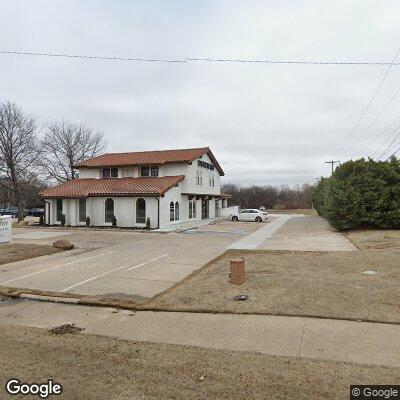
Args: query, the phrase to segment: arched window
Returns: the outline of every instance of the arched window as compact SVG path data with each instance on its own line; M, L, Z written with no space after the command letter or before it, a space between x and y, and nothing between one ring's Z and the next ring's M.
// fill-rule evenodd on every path
M143 198L139 198L136 202L136 223L146 223L146 203L144 199Z
M176 221L179 220L179 203L177 202L175 202L175 219Z
M113 199L109 198L107 198L105 202L105 222L107 223L111 223L113 219L114 215L114 203Z
M196 200L193 200L193 210L192 214L193 218L196 218Z
M189 201L189 219L193 218L192 205L192 201Z
M171 202L170 205L170 221L174 221L175 217L174 206L174 202Z

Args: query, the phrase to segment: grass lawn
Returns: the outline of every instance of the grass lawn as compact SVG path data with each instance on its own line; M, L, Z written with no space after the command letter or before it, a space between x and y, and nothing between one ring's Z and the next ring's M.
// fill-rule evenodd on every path
M131 399L252 399L348 399L349 384L392 384L399 381L400 369L375 366L366 366L347 363L271 356L255 353L216 350L174 345L127 341L112 338L81 334L53 335L44 330L31 328L0 326L0 399L8 398L4 391L5 382L13 376L25 382L45 382L50 377L63 386L63 394L56 398L77 400L106 399L120 400Z
M148 309L236 313L252 313L319 317L400 323L400 231L354 231L346 235L362 250L350 252L304 252L282 251L234 251L228 252L166 292L141 306ZM246 264L247 281L239 286L229 283L229 260L244 256ZM240 293L248 294L251 298L246 301L234 301L233 296ZM364 271L377 271L374 275L365 274Z
M24 244L10 244L6 243L0 245L0 265L37 257L44 255L47 255L59 252L60 250L48 245Z

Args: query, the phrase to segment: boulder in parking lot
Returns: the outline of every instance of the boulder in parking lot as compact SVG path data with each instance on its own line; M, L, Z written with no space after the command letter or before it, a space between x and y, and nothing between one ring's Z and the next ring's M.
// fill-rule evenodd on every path
M58 240L53 243L53 247L58 248L64 250L71 250L75 247L74 246L70 241L66 240Z

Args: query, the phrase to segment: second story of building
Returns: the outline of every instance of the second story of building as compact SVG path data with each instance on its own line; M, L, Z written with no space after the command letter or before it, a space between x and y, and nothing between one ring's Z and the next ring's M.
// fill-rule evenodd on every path
M193 194L220 194L220 177L225 174L218 162L209 148L203 148L151 151L120 153L107 153L81 162L74 166L79 172L79 178L91 178L98 179L135 177L159 177L185 175L185 179L180 184L182 193Z

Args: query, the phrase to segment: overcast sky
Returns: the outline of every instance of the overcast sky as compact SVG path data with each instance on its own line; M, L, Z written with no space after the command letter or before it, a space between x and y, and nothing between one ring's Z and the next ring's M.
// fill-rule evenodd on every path
M242 64L195 62L178 64L98 61L7 55L0 55L0 100L12 100L33 115L40 125L61 117L75 121L84 121L92 127L104 131L108 142L108 152L210 146L226 173L224 181L245 184L301 184L329 174L331 168L323 161L370 155L394 137L397 123L390 125L400 114L400 94L392 101L384 112L376 119L400 85L400 66L393 66L365 117L352 136L348 138L387 69L383 66L329 66ZM165 1L91 0L25 1L0 1L0 50L7 50L150 58L182 59L187 57L342 61L391 61L400 45L400 0L273 1L233 0Z

